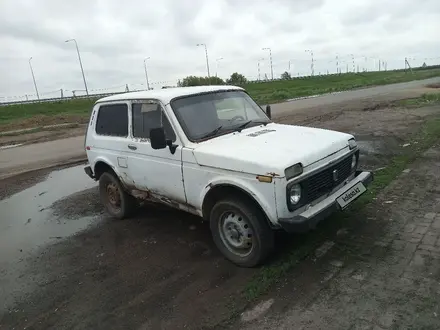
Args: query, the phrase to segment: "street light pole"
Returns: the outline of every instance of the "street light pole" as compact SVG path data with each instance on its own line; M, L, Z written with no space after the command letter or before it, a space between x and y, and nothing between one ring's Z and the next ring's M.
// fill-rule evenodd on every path
M72 41L75 43L76 48L79 62L83 78L85 88L87 96L88 94L89 96L87 85L85 76L82 63L80 54L79 49L77 44L76 39L70 39L65 41L66 43Z
M36 82L32 66L31 62L32 58L31 56L29 59L29 64L32 76L35 89L38 100L40 100L39 94L38 91Z
M144 59L144 67L146 79L146 82L147 90L151 89L149 87L149 81L148 77L147 68L146 62L149 58L150 60L150 57L148 57Z
M264 50L269 50L270 61L271 73L271 80L273 80L273 70L272 57L271 48L267 47L261 49Z
M199 46L204 46L205 50L206 62L208 77L209 79L210 77L209 63L208 56L207 48L206 44L202 43L196 45Z
M216 61L216 72L215 76L218 77L218 71L219 61L223 59L223 57L219 57L221 58L217 58Z
M311 50L305 50L305 52L310 52L311 54L311 76L314 76L314 58L313 51Z

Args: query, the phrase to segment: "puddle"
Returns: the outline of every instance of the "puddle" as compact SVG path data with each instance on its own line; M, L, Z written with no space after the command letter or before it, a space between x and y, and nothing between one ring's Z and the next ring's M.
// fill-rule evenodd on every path
M18 261L35 249L44 245L69 236L85 228L94 221L94 216L72 219L66 219L55 216L50 207L53 203L76 192L95 187L97 183L87 177L83 170L83 165L78 166L52 172L48 175L47 179L4 200L0 201L0 265L5 262Z
M379 141L361 141L357 140L357 143L362 154L377 154L381 153L381 149L384 147L383 142Z

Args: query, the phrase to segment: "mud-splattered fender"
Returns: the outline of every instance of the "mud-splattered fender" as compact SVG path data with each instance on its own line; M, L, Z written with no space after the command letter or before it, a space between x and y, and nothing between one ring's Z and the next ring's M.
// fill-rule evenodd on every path
M93 164L90 164L91 168L92 168L94 173L96 173L96 166L99 162L104 163L111 167L125 188L129 188L134 187L134 183L131 178L128 172L126 167L120 167L120 166L105 155L101 155L95 158L94 159Z
M275 193L275 183L266 183L260 182L253 176L249 176L249 178L239 177L229 178L231 177L217 177L212 179L202 190L200 196L200 205L202 205L209 191L210 191L216 187L227 185L226 186L236 187L245 192L250 196L258 203L265 213L270 222L277 226L277 219Z
M115 163L110 160L110 158L105 156L104 154L93 159L93 161L90 165L94 173L96 174L96 165L100 162L104 163L110 166L117 175L119 176L118 169Z

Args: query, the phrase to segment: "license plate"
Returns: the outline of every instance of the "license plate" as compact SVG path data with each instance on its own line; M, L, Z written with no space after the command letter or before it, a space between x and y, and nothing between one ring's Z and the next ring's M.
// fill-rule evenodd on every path
M343 209L348 206L348 204L352 202L366 191L366 189L362 182L358 182L357 184L353 186L342 194L341 196L336 199L336 201L342 209Z

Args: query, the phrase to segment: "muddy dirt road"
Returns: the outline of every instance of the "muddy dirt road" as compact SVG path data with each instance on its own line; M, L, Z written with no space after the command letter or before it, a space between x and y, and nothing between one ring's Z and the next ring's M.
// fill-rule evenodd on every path
M77 136L66 139L51 141L43 143L26 145L0 150L0 179L8 176L27 171L39 169L56 165L60 165L66 163L74 162L85 159L84 142L84 136Z
M86 177L80 166L50 172L46 170L21 177L2 180L0 186L0 212L0 329L192 329L214 327L245 306L239 304L243 289L260 269L240 269L224 260L214 246L207 226L191 215L160 207L146 205L133 220L117 221L108 218L102 212L95 183ZM387 165L392 155L399 154L407 143L412 143L410 137L427 118L440 115L440 107L430 107L419 109L380 108L360 102L348 101L345 106L327 116L322 115L319 107L304 114L298 113L282 119L284 123L298 123L350 132L358 138L362 154L361 165L375 171ZM288 242L298 238L293 236L279 235L277 250L281 252ZM408 206L403 205L398 209L403 213ZM331 232L337 232L340 228L334 227ZM316 278L311 276L309 282Z
M41 175L41 182L1 201L2 218L0 236L0 295L2 299L0 310L0 329L10 329L14 326L36 329L60 329L73 327L79 329L135 329L141 326L146 329L156 329L162 326L172 328L177 324L182 327L198 323L202 312L205 316L202 321L214 324L229 312L228 307L229 296L236 294L249 278L253 271L238 268L223 259L214 247L207 225L202 225L198 218L161 207L145 207L135 218L125 221L114 221L102 215L96 184L83 174L82 165Z
M311 108L322 107L325 113L328 113L328 107L340 104L345 104L353 102L378 101L390 101L408 98L416 97L423 93L429 92L430 89L425 86L429 84L435 84L440 82L440 77L431 78L431 79L386 85L375 87L365 88L349 91L296 100L292 102L286 102L273 105L272 108L274 116L279 117L287 116L293 113L304 111L306 109Z
M275 119L291 121L291 115L295 114L295 123L303 123L308 119L313 121L316 116L329 116L344 109L353 109L365 107L372 103L385 102L419 96L424 93L431 92L432 89L424 87L428 84L439 83L440 77L430 79L368 88L304 99L272 105L272 112ZM52 137L55 141L39 143L29 146L19 146L15 148L0 149L0 179L14 173L42 168L47 166L70 162L85 158L85 154L83 146L84 127L66 130L68 131L59 130ZM27 138L24 134L18 139L11 137L11 144L21 144L34 143L41 140L43 132L37 132ZM73 138L72 134L81 134ZM4 145L0 138L0 146Z

